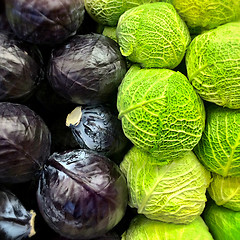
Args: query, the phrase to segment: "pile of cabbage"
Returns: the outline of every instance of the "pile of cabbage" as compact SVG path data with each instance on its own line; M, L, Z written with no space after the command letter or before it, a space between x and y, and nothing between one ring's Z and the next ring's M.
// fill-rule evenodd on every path
M59 198L63 204L57 204L56 211L51 207L39 204L47 224L60 235L56 239L103 239L108 236L124 240L194 240L198 239L211 240L239 239L240 231L240 31L240 0L216 0L210 1L188 0L110 0L58 1L42 0L42 5L33 0L10 0L0 4L5 6L5 13L11 35L0 34L0 55L6 54L0 60L0 100L25 103L33 96L51 111L47 112L38 112L55 127L50 128L53 138L52 153L57 143L64 139L65 146L61 143L62 150L70 150L73 143L75 151L94 153L89 165L85 156L82 165L75 163L81 174L73 173L69 163L63 168L58 161L50 157L50 150L44 159L45 175L53 179L60 190L46 196L45 202L49 203L52 195L56 196L53 200ZM66 204L63 195L58 195L69 183L59 186L59 181L47 173L45 162L60 171L66 172L73 184L67 195ZM70 127L74 136L54 132L57 127L46 115L52 113L51 117L60 116L59 112L67 117L67 127ZM119 124L110 121L113 117L105 107L105 104L113 110ZM104 158L111 167L107 168L102 161L98 163L95 158ZM66 162L65 153L55 153L51 156L61 156L62 162ZM80 194L73 189L83 184L84 193ZM45 83L46 91L37 91L43 84L42 78L47 79ZM44 191L50 187L42 181L39 185ZM90 169L89 176L83 177L82 169ZM115 230L122 226L120 238L116 237ZM88 21L98 27L86 30ZM71 112L72 121L66 115L70 110L77 109ZM40 189L37 196L41 204ZM102 188L100 182L107 182ZM59 218L58 209L61 213L61 222ZM5 154L4 145L1 151ZM75 160L69 157L74 165ZM7 114L5 109L1 115Z
M124 157L120 167L127 180L129 195L129 206L136 209L138 213L122 236L125 240L146 239L238 239L240 229L238 223L240 211L240 86L240 4L238 0L224 1L217 0L201 3L197 1L141 1L121 7L121 1L85 1L86 9L95 20L104 26L103 33L117 41L122 54L128 60L129 68L118 89L117 107L125 136L132 142L133 146ZM94 2L102 4L105 11L98 12Z

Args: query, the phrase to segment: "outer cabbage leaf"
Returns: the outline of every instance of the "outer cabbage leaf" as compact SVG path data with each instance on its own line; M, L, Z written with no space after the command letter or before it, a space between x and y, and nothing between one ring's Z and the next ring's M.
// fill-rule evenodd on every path
M132 220L130 225L128 229L124 233L121 240L151 240L155 239L162 240L191 240L214 240L209 232L207 226L203 220L200 216L195 219L192 223L185 225L175 224L152 220L148 219L142 215L138 215Z
M185 54L186 49L190 42L190 36L189 31L184 21L180 17L172 5L168 3L160 2L154 3L144 4L126 11L119 19L116 31L118 41L122 55L128 57L129 61L140 63L142 67L147 67L168 68L172 69L179 65Z
M117 102L117 106L119 113L119 117L122 122L123 131L133 144L157 156L162 160L172 160L182 155L186 152L193 149L200 139L205 125L205 111L202 101L186 78L182 73L166 69L141 69L135 65L130 68L119 87Z
M213 174L213 180L210 185L208 189L209 194L213 200L214 200L217 205L221 205L232 210L236 211L240 211L240 177L223 177L217 174Z
M240 108L240 87L239 83L240 75L240 22L234 22L225 24L215 29L207 31L195 37L188 48L186 55L186 61L187 73L189 80L200 95L204 100L209 101L221 106L236 109Z
M186 23L192 33L199 33L205 30L212 29L220 25L230 22L234 21L240 18L240 0L214 0L208 1L190 0L173 0L172 3L176 9L178 13Z
M233 211L224 207L218 206L214 203L209 203L205 209L203 214L203 218L205 222L208 226L211 233L214 239L215 240L237 240L239 239L240 227L240 212Z
M129 1L121 0L84 0L84 2L86 10L91 17L97 22L103 25L114 26L116 26L119 18L125 11L134 7L147 3L160 2L161 0L133 0ZM162 0L164 2L170 2L173 0Z
M125 156L120 165L120 168L127 178L128 189L129 193L129 207L136 208L139 214L143 214L150 219L179 224L188 224L201 214L205 206L206 198L205 194L210 182L210 174L200 163L192 151L186 153L184 157L174 161L166 165L158 165L151 155L134 146Z
M206 126L203 132L202 137L199 142L194 149L194 151L202 163L209 171L214 172L224 177L229 176L240 176L240 110L235 110L221 107L214 104L209 104L206 108Z

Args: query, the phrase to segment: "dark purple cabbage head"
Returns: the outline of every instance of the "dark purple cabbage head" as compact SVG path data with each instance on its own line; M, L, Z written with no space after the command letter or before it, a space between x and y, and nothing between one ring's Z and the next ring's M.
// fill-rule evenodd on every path
M6 14L10 25L15 34L20 38L28 42L39 44L54 45L58 43L62 42L72 35L76 34L77 30L81 25L84 18L85 9L84 6L84 2L81 0L35 0L7 0L5 4L6 10Z
M75 139L81 148L90 149L108 156L119 153L127 146L128 140L125 136L122 129L121 125L121 121L111 112L109 108L103 105L99 105L97 106L79 106L74 109L67 117L66 121L66 125L70 128Z
M24 99L29 97L40 83L43 77L42 62L42 58L40 52L36 46L28 45L20 41L15 39L12 34L0 32L0 96L0 101L6 101Z
M32 110L25 105L6 102L2 102L0 105L0 183L17 183L29 181L35 177L37 173L41 170L43 166L50 154L51 140L51 136L48 128L42 119Z
M60 153L53 153L44 168L40 179L37 194L37 199L40 211L43 217L52 229L62 236L71 239L90 239L99 237L110 231L113 227L117 225L124 215L126 210L128 198L126 181L122 173L117 165L106 157L90 150L79 149L66 152Z
M60 47L53 50L49 65L48 79L52 87L57 93L73 103L84 105L89 105L102 103L108 101L110 96L114 95L126 72L126 64L125 59L121 54L118 44L113 40L103 35L94 33L95 34L76 35Z
M31 210L31 211L26 210L26 209L17 197L17 196L8 190L4 189L0 189L0 240L19 240L27 238L32 236L35 234L34 223L35 212Z

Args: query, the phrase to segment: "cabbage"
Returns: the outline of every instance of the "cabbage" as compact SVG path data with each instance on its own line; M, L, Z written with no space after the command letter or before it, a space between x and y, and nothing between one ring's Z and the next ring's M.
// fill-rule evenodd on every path
M210 185L208 189L209 194L213 200L214 200L217 205L221 205L232 210L236 211L240 211L240 178L238 177L223 177L217 174L213 174L213 180Z
M51 133L49 130L47 125L39 115L27 106L22 104L7 102L1 102L0 105L0 183L9 184L14 184L27 182L35 179L36 178L46 162L50 154L51 148Z
M139 214L143 214L150 219L179 224L188 224L201 214L205 206L206 198L205 194L210 182L210 174L200 163L192 151L186 153L184 157L174 161L166 165L158 165L156 160L149 154L134 146L125 156L120 165L120 168L126 177L128 186L129 196L129 207L136 208Z
M84 2L86 10L91 17L97 22L103 25L113 26L117 25L118 20L121 15L127 10L145 3L147 3L158 2L162 0L134 0L129 1L117 0L84 0ZM165 2L170 2L173 0L163 0Z
M224 177L229 176L240 176L240 160L239 156L240 152L240 110L224 108L213 104L209 104L206 108L206 126L203 133L202 137L197 145L194 149L194 151L204 166L210 171L218 174Z
M37 200L39 209L42 216L47 223L49 227L59 234L70 239L91 239L99 237L105 234L118 224L124 215L127 207L127 187L126 180L118 165L106 157L93 151L82 149L76 149L71 151L66 151L59 153L56 152L51 155L43 169L39 182L37 193Z
M29 238L36 234L34 227L36 213L32 210L28 211L15 194L8 190L1 187L0 192L0 236L1 240L20 240L24 239Z
M186 61L187 73L189 80L200 95L204 100L209 101L221 106L236 109L240 108L240 87L239 83L240 75L240 31L240 22L234 22L225 24L215 29L207 31L206 32L195 37L188 48L186 56Z
M37 44L48 44L55 48L55 44L60 43L67 39L75 34L82 24L84 17L85 10L83 0L38 0L9 0L5 1L6 15L9 23L12 29L17 36L25 41Z
M200 139L205 125L205 110L201 99L195 92L193 88L187 79L182 73L167 69L141 69L135 65L130 68L125 76L118 90L117 105L119 116L122 122L122 127L125 134L136 146L140 147L158 157L163 161L170 161L183 155L188 151L193 149Z
M240 212L233 211L224 207L218 206L217 205L213 203L209 203L205 209L203 214L203 218L209 229L214 239L215 240L237 240L239 239L240 227Z
M22 102L29 98L32 95L39 85L43 77L42 62L42 56L38 48L34 46L27 44L20 40L16 39L14 35L9 33L4 32L0 32L0 97L0 101L15 101Z
M57 94L74 103L84 105L93 105L107 102L115 93L127 70L125 60L120 51L117 43L108 37L100 34L93 33L93 34L76 35L57 48L53 49L52 52L48 68L48 79L51 86Z
M190 0L192 1L186 0L173 0L172 4L173 4L176 9L178 13L187 24L189 28L192 33L199 33L204 30L208 30L229 22L234 21L240 18L240 0L214 0L208 1Z
M105 26L102 32L102 35L106 36L112 39L117 42L116 29L116 27Z
M156 240L154 239L161 240L201 240L214 240L208 230L208 228L201 217L197 217L192 223L185 225L174 224L170 223L166 223L159 221L150 220L141 215L137 215L131 222L130 226L124 233L121 240Z
M130 61L140 63L142 67L148 67L168 68L173 69L180 63L184 56L186 49L190 42L190 35L187 26L177 13L173 6L171 4L163 2L154 3L144 4L126 11L119 19L116 31L118 42L120 46L121 53L129 59Z

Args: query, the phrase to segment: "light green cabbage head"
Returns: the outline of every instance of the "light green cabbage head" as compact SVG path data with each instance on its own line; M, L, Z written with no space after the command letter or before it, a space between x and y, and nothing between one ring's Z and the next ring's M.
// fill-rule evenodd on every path
M188 48L186 56L186 61L187 73L189 80L200 95L205 101L213 102L218 105L230 108L236 109L240 108L240 83L239 85L240 76L240 22L234 22L225 24L215 29L207 31L195 37Z
M102 33L103 35L108 37L112 39L116 42L117 42L116 29L116 27L105 26Z
M200 216L195 219L192 223L185 225L175 224L152 220L148 219L142 215L137 215L131 222L129 227L122 236L122 240L213 240L212 236L208 230L208 227Z
M203 213L203 218L209 229L214 239L215 240L239 240L240 236L240 212L238 211L234 211L221 206L218 206L214 203L208 203Z
M157 2L159 3L144 4L126 11L119 19L117 26L117 37L122 55L126 57L131 61L139 64L143 67L151 68L152 67L173 69L179 64L185 55L186 49L190 42L190 36L189 31L184 21L180 17L173 6L171 4L163 2Z
M179 14L182 18L187 24L189 28L192 33L199 33L203 31L203 30L207 30L212 29L220 25L240 19L240 1L238 0L179 0L173 0L172 4L173 4Z
M129 207L136 208L139 214L143 214L149 219L178 224L188 224L201 214L205 206L206 198L205 194L210 182L210 172L205 169L200 163L192 151L188 152L181 158L166 165L158 165L151 155L134 146L125 156L120 165L120 167L127 180L129 195Z
M224 177L231 176L240 177L240 109L230 109L221 107L214 104L209 104L206 108L206 125L202 137L199 142L194 149L194 151L198 158L205 167L210 171L218 174Z
M209 194L211 198L215 201L216 204L221 206L221 205L232 210L236 211L240 211L240 177L223 177L217 174L213 174L213 180L210 185L208 189Z
M134 64L128 71L119 87L117 101L117 106L119 113L119 119L121 119L123 131L127 137L135 145L142 148L155 156L159 157L163 161L169 161L178 158L183 155L188 151L193 149L200 139L205 125L205 112L203 103L187 79L182 73L167 69L142 69Z
M133 0L129 1L123 0L84 0L85 8L89 15L97 22L103 25L112 26L116 26L119 18L123 13L129 9L133 8L146 3L161 2L161 0ZM171 3L173 1L171 0L162 0L163 2L167 2Z

